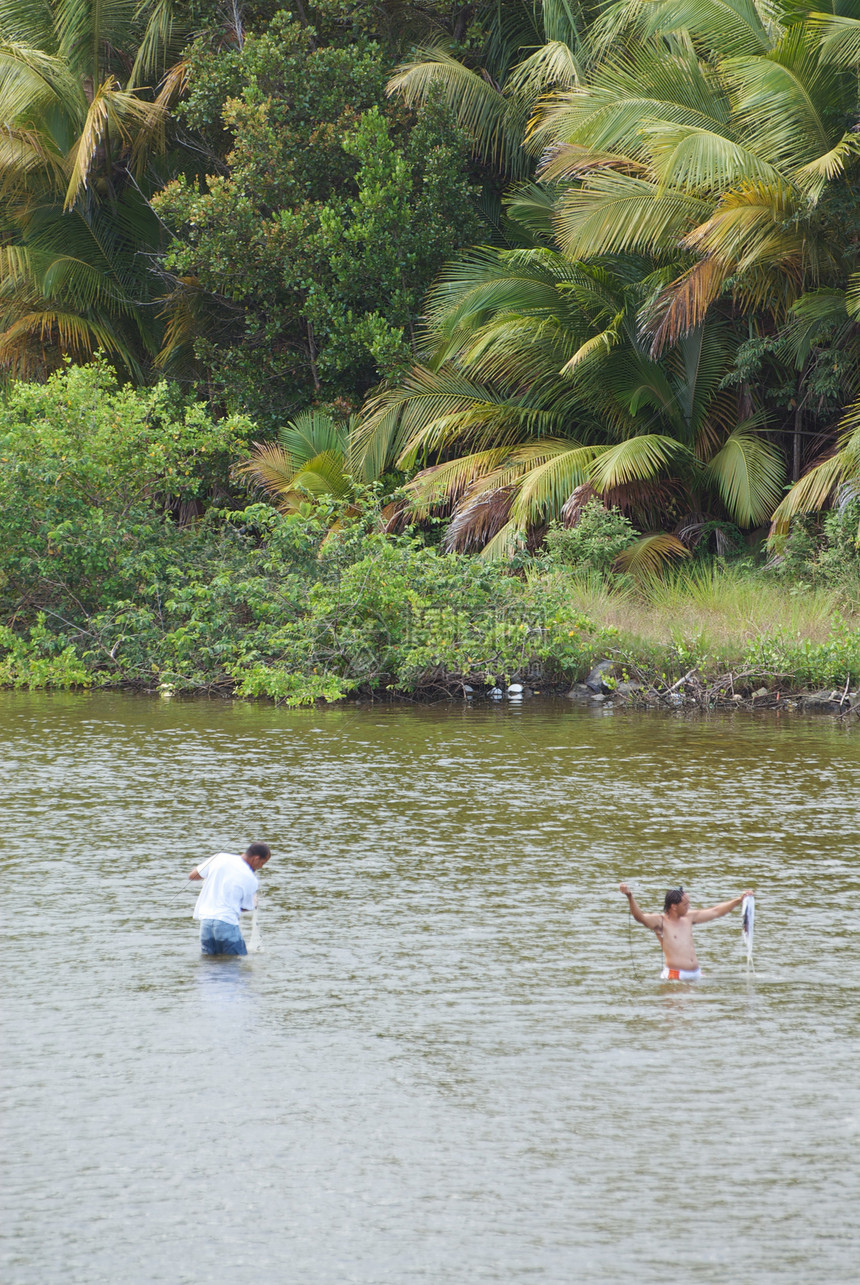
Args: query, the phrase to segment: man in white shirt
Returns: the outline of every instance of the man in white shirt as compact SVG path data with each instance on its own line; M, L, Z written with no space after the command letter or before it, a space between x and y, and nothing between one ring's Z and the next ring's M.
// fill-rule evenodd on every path
M249 845L244 854L219 853L191 871L188 877L193 881L202 880L204 884L198 896L192 916L201 922L200 936L202 953L208 955L246 955L247 949L239 926L241 913L255 909L259 884L257 874L270 858L270 850L267 844L256 842Z

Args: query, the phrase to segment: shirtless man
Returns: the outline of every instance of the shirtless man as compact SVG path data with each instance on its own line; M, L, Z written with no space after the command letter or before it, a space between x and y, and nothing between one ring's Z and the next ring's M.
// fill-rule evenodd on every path
M691 910L689 897L682 887L668 891L665 897L663 914L646 913L641 910L627 884L621 883L618 888L627 898L632 916L636 921L653 930L661 943L664 960L664 967L661 974L663 980L697 981L702 975L695 951L692 930L693 925L707 923L726 915L742 903L744 896L752 894L750 889L731 900L702 910Z

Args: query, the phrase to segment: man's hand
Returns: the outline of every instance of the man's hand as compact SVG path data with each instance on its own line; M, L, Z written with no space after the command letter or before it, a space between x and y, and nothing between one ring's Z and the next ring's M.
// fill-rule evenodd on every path
M630 896L631 895L629 887L626 883L620 883L619 886L619 891L626 896Z

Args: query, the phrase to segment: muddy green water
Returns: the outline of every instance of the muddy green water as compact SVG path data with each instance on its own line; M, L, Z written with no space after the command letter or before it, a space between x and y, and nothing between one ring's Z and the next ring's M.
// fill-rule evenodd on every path
M455 1285L595 1282L846 1283L858 1279L860 1187L860 734L826 720L678 717L581 710L562 700L501 707L372 707L293 712L268 707L97 696L0 694L4 972L4 1285L175 1285L218 1281L306 1285ZM264 837L276 853L263 876L263 954L243 960L201 960L184 876L197 859ZM730 897L750 883L757 888L756 976L747 975L737 914L696 931L706 979L696 987L660 983L654 935L629 925L617 882L627 876L652 908L668 885L683 879L697 905Z

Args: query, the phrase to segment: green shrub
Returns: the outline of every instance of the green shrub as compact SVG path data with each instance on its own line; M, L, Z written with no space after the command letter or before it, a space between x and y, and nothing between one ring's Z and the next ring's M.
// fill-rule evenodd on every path
M136 587L126 568L135 554L170 541L176 526L165 515L189 513L230 494L229 471L232 461L244 451L254 426L241 416L215 423L204 407L181 397L175 388L163 383L145 390L119 386L112 370L99 361L85 367L68 366L44 384L15 383L0 403L0 613L21 623L32 624L39 610L50 608L70 617L95 610L106 601L130 595Z
M802 584L819 582L835 586L848 586L860 588L860 497L831 510L820 517L806 516L795 519L772 567L782 578Z
M638 539L638 533L629 520L616 508L606 509L598 499L592 499L584 507L576 526L567 528L552 522L545 538L545 562L552 567L571 567L581 572L610 573L619 555Z
M793 638L786 635L760 636L748 644L743 657L744 668L768 670L776 677L788 679L795 687L824 688L842 686L847 680L851 686L860 682L860 630L838 617L834 621L831 636L822 643L814 643L807 639Z

